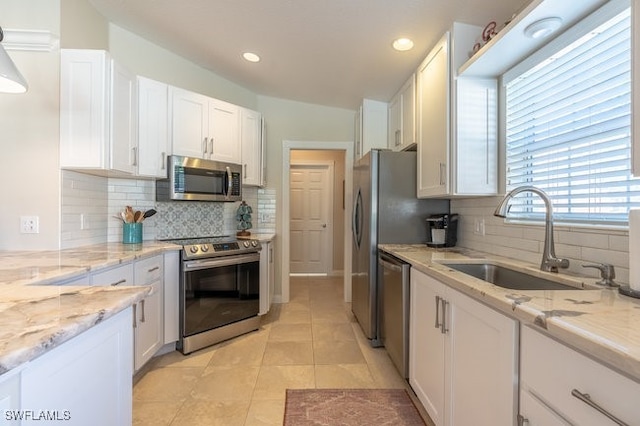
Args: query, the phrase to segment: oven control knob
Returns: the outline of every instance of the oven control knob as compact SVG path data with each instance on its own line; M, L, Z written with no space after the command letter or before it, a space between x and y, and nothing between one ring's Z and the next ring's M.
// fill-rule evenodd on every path
M209 247L208 245L207 245L202 245L200 248L201 251L206 253L207 251L208 253Z
M253 247L257 247L258 243L256 240L252 240L251 243L251 244Z
M194 254L198 252L198 247L196 246L191 246L189 250L190 252Z
M246 248L248 248L250 245L249 241L243 241L243 246Z

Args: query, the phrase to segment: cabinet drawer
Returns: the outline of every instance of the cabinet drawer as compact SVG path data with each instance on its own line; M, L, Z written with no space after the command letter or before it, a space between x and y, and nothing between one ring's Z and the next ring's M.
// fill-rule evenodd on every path
M576 391L589 395L590 400L620 420L632 425L638 425L638 401L640 401L640 384L630 379L528 327L524 327L521 342L521 384L523 391L531 392L572 423L584 426L604 426L617 424L591 406L571 394Z
M135 263L135 285L148 285L154 282L161 280L163 273L163 256L155 256L150 258L141 260Z
M91 285L102 286L115 286L119 285L124 286L130 286L134 284L133 277L133 266L131 263L124 265L113 268L97 273L91 275Z

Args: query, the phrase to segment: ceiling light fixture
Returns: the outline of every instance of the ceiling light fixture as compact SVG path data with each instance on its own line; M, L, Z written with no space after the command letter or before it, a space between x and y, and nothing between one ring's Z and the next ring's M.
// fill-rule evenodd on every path
M247 52L243 53L243 58L248 61L251 62L255 63L260 61L260 57L256 54L251 52Z
M562 24L563 20L558 17L549 17L534 22L527 26L524 30L524 34L528 37L534 39L540 39L545 37L549 35L559 29Z
M0 44L0 92L9 93L22 93L26 92L28 88L28 84L2 46ZM4 39L4 34L0 26L0 42Z
M407 51L413 48L414 44L412 40L407 38L400 38L393 41L393 48L398 51Z

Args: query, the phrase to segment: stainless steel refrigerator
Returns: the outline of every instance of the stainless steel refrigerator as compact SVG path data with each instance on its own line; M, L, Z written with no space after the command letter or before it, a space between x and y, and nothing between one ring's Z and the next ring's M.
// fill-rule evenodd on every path
M352 310L364 333L373 346L381 346L380 331L378 261L378 244L400 244L423 243L427 242L427 228L426 219L430 214L449 213L449 200L416 199L416 152L396 152L385 150L372 150L355 163L353 176L354 190L354 205L352 221L353 238L352 265Z

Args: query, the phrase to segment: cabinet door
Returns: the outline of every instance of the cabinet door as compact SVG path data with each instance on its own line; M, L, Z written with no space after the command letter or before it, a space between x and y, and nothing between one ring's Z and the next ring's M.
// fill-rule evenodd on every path
M241 109L241 152L243 168L243 185L262 186L263 151L262 136L262 115L258 112L246 109Z
M21 401L23 409L44 410L58 410L60 418L64 416L65 410L70 416L70 424L103 426L124 425L132 425L132 366L133 342L131 308L127 309L75 337L30 362L22 372Z
M2 374L0 377L0 413L2 413L3 425L12 426L18 426L22 423L19 419L19 411L21 407L20 388L21 375L20 370L22 368L18 367ZM16 412L16 416L12 414Z
M167 178L167 155L169 155L168 123L168 88L166 84L138 76L138 151L137 172L139 176Z
M411 76L403 86L401 90L401 101L402 105L401 110L401 143L402 149L405 149L416 142L415 116L416 102L416 95L415 74L412 74Z
M517 384L514 378L518 376L517 362L518 322L448 287L446 296L448 303L447 310L449 329L446 359L450 364L447 370L450 376L447 381L449 388L444 393L449 396L446 418L448 425L482 425L509 426L515 423L517 411Z
M172 251L164 253L164 278L163 282L164 316L164 344L176 342L179 338L179 268L180 266L179 251Z
M398 93L393 97L389 103L388 120L388 148L397 151L401 150L402 138L401 119L402 121L402 102L401 93Z
M409 383L436 426L444 425L445 393L445 336L442 332L440 326L442 315L440 299L444 296L445 288L442 284L422 273L412 268L410 276L410 345L409 362Z
M209 146L210 159L217 161L227 162L241 164L240 133L239 129L240 125L239 108L235 105L213 99L209 103L209 126L210 148Z
M259 315L263 315L269 312L271 302L271 288L273 283L270 281L271 257L271 242L263 242L260 254L260 306Z
M107 167L109 130L108 111L108 87L110 68L108 64L110 60L107 52L94 50L61 49L60 101L60 167L65 168L85 168L102 169Z
M388 103L368 99L364 99L362 106L360 118L362 120L360 140L361 145L360 154L362 157L372 149L377 148L388 148L388 133L387 129L388 123Z
M450 136L450 95L449 36L448 31L421 64L417 72L418 111L417 175L417 195L421 198L449 194L449 177L448 163Z
M110 170L134 174L137 157L137 91L135 75L111 59L111 106L110 115L111 121L110 144Z
M151 293L144 299L138 303L134 312L135 317L134 322L134 371L139 370L160 348L163 344L163 269L163 256L155 256L135 263L135 285L147 285L152 287Z
M208 110L208 104L209 98L199 94L178 88L171 87L171 110L172 114L171 121L171 135L172 153L176 155L189 156L199 158L209 158Z

